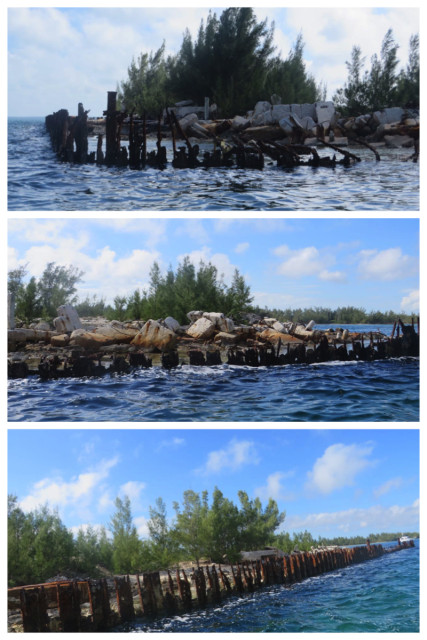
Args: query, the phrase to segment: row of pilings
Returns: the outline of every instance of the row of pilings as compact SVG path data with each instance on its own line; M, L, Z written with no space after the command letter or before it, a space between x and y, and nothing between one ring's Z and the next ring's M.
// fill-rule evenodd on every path
M11 630L30 632L78 632L106 630L136 618L151 619L158 617L171 616L221 603L231 596L241 596L272 585L291 585L296 582L378 557L382 555L414 546L413 540L385 550L381 544L371 545L368 540L366 546L317 549L310 552L295 552L278 557L266 557L233 565L217 565L195 567L190 570L179 568L173 571L153 572L96 580L69 580L14 588L8 590L8 601L9 615L20 611L21 619Z
M164 169L168 161L166 147L162 145L164 127L160 114L157 123L157 135L156 150L147 151L147 121L145 116L137 117L132 113L117 110L117 92L109 91L107 99L107 109L102 113L105 117L105 152L103 145L103 134L98 134L97 151L88 152L88 137L91 127L87 112L79 102L77 116L70 116L66 108L45 117L46 128L50 136L53 149L60 160L73 163L94 163L102 165L122 167L127 166L131 169L143 169L146 165ZM232 136L231 144L223 145L215 134L206 132L211 137L213 144L213 151L205 151L201 155L199 145L193 144L182 128L173 110L167 110L166 121L170 129L173 151L172 167L176 168L217 167L235 167L249 169L263 169L266 155L280 166L287 169L299 166L325 167L332 168L339 164L346 166L361 161L361 158L346 150L325 141L324 136L317 138L321 143L335 152L332 157L321 157L315 148L300 143L292 144L283 144L279 141L255 141L247 145L239 139L238 134ZM295 130L294 137L298 140L301 136L301 132ZM177 147L177 139L182 140L186 145ZM121 145L125 136L128 142L127 146ZM340 160L336 160L336 152L343 156Z
M386 339L353 340L350 344L330 344L326 336L322 337L317 345L288 343L282 347L280 343L275 346L269 344L246 347L228 347L224 355L219 348L208 345L203 348L196 346L186 349L186 358L176 350L166 351L160 355L161 366L165 369L172 369L185 364L193 366L215 366L225 364L238 366L269 367L299 364L318 364L330 362L370 362L394 358L419 357L419 334L409 324L403 335L392 336ZM107 365L102 363L102 353L87 353L74 348L66 357L61 358L58 354L42 356L37 369L30 369L24 361L9 361L8 366L8 379L26 378L31 375L38 375L41 380L54 380L62 378L95 377L109 375L130 373L136 369L149 368L153 367L153 359L140 350L131 351L126 355L113 355Z

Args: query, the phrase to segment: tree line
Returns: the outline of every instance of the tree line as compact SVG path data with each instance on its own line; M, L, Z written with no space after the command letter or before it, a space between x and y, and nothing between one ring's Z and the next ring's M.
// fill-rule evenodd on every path
M116 498L114 512L108 524L100 528L80 527L75 535L64 525L57 512L46 505L25 513L20 507L16 495L8 495L8 587L39 583L59 575L99 577L107 573L124 574L171 568L185 561L199 562L206 559L214 563L237 562L241 551L260 550L269 546L289 553L294 550L308 551L313 547L331 544L340 545L365 544L366 536L328 538L320 537L316 539L307 531L296 533L276 532L285 520L285 512L280 512L276 502L270 498L264 507L259 498L251 499L245 491L238 491L238 505L227 498L215 487L210 501L208 492L185 491L181 503L173 502L174 519L169 521L164 501L159 497L154 506L149 508L148 535L144 539L139 536L133 520L131 502L128 496ZM368 534L371 542L394 541L403 534L418 538L419 533L399 532L393 533Z
M240 551L262 548L274 541L274 532L284 522L285 512L280 513L275 501L271 498L264 508L259 498L250 499L245 491L238 492L239 503L235 504L215 488L210 502L207 490L197 494L191 490L185 491L181 503L174 502L173 506L175 514L173 521L169 522L164 501L158 497L155 506L149 508L148 537L143 539L138 534L133 519L130 499L117 497L115 501L115 511L108 525L98 529L92 527L80 528L75 536L62 522L57 512L49 509L47 505L26 513L19 507L17 496L8 495L8 586L37 583L64 572L90 575L95 578L102 569L118 574L131 573L167 568L188 560L198 562L203 558L209 558L212 562L237 561Z
M167 106L185 99L203 106L205 97L217 105L220 118L243 115L260 100L270 100L273 95L283 104L310 103L326 99L326 86L315 81L314 76L308 73L304 60L304 44L302 31L285 59L277 55L273 40L275 25L265 21L257 22L253 8L226 8L219 16L209 11L206 21L202 19L196 39L186 30L178 53L173 56L165 56L165 42L154 52L140 54L129 66L127 78L118 85L118 101L126 110L155 117ZM354 45L347 65L348 77L344 87L338 89L333 98L336 105L345 114L356 115L391 106L419 106L419 35L411 35L409 59L405 68L397 72L399 61L397 53L399 47L390 28L383 39L380 54L372 55L370 68L365 69L365 61L360 46Z
M235 269L230 286L226 285L222 276L214 265L200 261L197 269L187 255L178 265L176 272L170 266L164 274L156 261L150 269L148 286L144 289L138 288L128 295L116 295L110 305L96 295L82 300L77 297L77 285L83 278L84 272L73 266L60 266L53 262L48 263L40 278L32 277L26 283L27 267L23 266L10 271L8 275L8 291L14 295L16 320L28 323L40 318L50 321L57 316L57 308L65 303L73 304L81 317L96 316L122 321L157 319L172 316L181 324L188 324L187 312L194 310L221 312L239 322L247 322L251 315L262 317L273 317L280 321L287 321L307 323L313 320L318 324L391 324L399 318L408 323L412 317L406 313L400 314L393 311L367 311L363 307L345 306L334 309L320 307L276 309L261 308L252 304L253 300L251 289L238 269Z
M409 44L409 55L406 67L397 73L399 61L397 55L399 46L394 39L392 30L389 28L382 42L380 55L375 54L371 59L371 67L365 69L366 58L362 54L361 48L357 46L353 47L350 61L346 62L348 77L344 87L339 89L333 97L336 106L346 115L354 115L365 114L392 106L398 106L419 107L420 76L419 53L419 35L415 34L411 36Z
M253 8L226 8L219 16L209 11L206 21L202 20L196 39L186 29L179 51L175 56L165 56L165 42L155 52L141 54L137 60L133 59L128 69L128 77L119 84L118 95L120 102L129 112L133 109L141 115L145 112L154 117L166 107L179 100L188 99L203 106L205 97L218 106L218 116L231 117L237 114L243 114L259 100L270 99L271 94L278 94L284 103L314 102L322 97L322 87L316 85L313 77L308 73L303 59L304 43L301 33L285 60L276 54L273 42L274 24L268 25L267 19L258 23Z

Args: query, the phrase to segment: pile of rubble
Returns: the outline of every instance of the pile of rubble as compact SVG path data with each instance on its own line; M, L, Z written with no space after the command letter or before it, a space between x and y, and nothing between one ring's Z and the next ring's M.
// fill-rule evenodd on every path
M342 329L317 330L313 321L307 324L290 322L282 323L273 318L253 317L247 325L236 325L233 320L218 312L190 311L187 315L190 324L183 326L173 317L157 320L122 322L100 318L80 319L73 306L65 305L58 309L59 316L54 320L54 329L44 322L25 328L16 328L8 330L9 377L18 379L37 372L42 378L94 375L129 372L132 367L151 367L154 360L167 369L182 364L213 366L225 363L237 365L264 366L287 364L308 364L333 360L370 360L398 356L419 356L419 337L414 325L405 326L401 321L395 324L391 337L379 332L360 333Z

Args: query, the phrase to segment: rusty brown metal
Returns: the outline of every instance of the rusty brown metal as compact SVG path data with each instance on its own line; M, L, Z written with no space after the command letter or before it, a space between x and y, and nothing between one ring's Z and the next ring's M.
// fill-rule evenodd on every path
M67 632L76 632L80 631L81 622L80 609L80 595L77 583L75 582L68 582L70 583L58 584L57 587L57 598L59 615L62 631Z
M202 568L198 568L193 571L193 579L195 583L197 597L198 603L200 607L204 607L207 603L206 582L203 570Z
M221 591L219 583L218 574L215 565L212 565L211 569L212 575L212 580L213 598L216 603L221 602Z
M177 575L178 587L180 598L184 608L184 610L189 611L192 609L192 599L191 586L187 576L184 569L182 569L183 579L182 581L179 575L179 570L177 570Z
M129 575L122 577L115 577L114 580L118 610L120 617L123 622L133 619L135 615L132 592Z
M88 588L88 593L90 606L91 618L94 630L103 630L108 628L110 615L111 613L110 602L107 583L105 579L103 579L94 584L89 580L87 584Z
M227 594L231 594L232 590L230 582L228 577L222 570L220 564L219 567L219 573L223 587L226 590Z
M23 588L20 592L21 613L24 632L45 632L49 631L49 618L47 612L47 600L45 591L43 587L36 587L32 588Z

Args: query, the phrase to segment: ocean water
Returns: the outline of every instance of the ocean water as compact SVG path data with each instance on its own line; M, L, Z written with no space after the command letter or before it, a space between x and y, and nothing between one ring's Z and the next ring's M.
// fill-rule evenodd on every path
M356 150L363 161L349 168L339 166L334 169L301 167L286 171L267 162L263 170L250 170L219 168L183 170L174 169L169 163L163 171L148 167L140 171L92 165L72 165L59 162L52 150L49 137L45 132L44 118L10 118L8 122L8 207L9 211L24 210L98 211L141 210L280 210L286 211L315 210L419 210L419 164L402 161L411 154L411 150L380 150L382 161L376 162L372 152L363 148ZM162 143L168 148L168 160L172 160L171 142L166 140ZM91 138L90 149L96 149L96 138Z
M130 624L115 628L116 632L176 632L180 633L203 632L223 632L330 633L414 633L419 632L419 540L416 546L360 564L347 567L288 586L279 585L240 597L233 597L222 605L182 615L150 621L136 620Z

